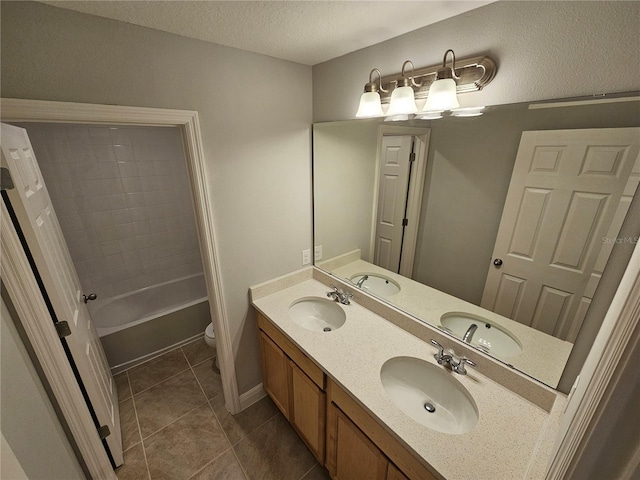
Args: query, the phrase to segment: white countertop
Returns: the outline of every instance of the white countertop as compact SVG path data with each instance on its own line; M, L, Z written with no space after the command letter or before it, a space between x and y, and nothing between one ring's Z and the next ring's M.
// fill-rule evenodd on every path
M436 365L434 358L435 348L352 301L351 305L339 305L347 315L346 323L338 329L328 333L309 331L293 322L288 315L289 306L297 299L309 296L325 298L328 288L317 280L305 280L261 298L254 299L252 303L261 312L347 392L356 399L390 431L429 465L449 480L506 480L543 478L544 466L565 400L563 396L558 396L550 414L469 367L467 376L451 373L473 396L479 411L479 422L471 432L461 435L439 433L415 422L391 402L381 384L380 371L383 364L392 357L409 356L419 358Z
M347 281L356 274L376 273L383 277L388 277L400 285L401 291L395 295L379 298L419 318L433 326L441 325L440 319L443 314L454 311L469 313L483 317L502 328L518 339L523 351L516 355L498 359L552 387L556 388L574 344L544 333L468 302L394 273L363 260L359 259L339 267L330 269L332 274Z

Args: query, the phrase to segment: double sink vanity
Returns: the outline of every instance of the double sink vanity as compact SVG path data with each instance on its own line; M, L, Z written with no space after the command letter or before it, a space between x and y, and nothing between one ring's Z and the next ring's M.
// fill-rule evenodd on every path
M419 322L392 306L375 301L363 287L369 279L355 286L362 277L344 281L312 267L250 288L251 300L257 311L264 388L322 465L326 466L332 478L340 480L523 479L544 478L557 428L566 400L564 396L436 329ZM467 321L459 312L451 312L450 330L454 330ZM477 328L487 328L477 320Z

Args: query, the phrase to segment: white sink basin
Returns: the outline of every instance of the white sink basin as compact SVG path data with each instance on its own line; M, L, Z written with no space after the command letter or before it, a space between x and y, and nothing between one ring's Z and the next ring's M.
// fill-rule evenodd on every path
M319 332L329 332L339 328L346 322L346 315L343 309L335 302L328 299L316 297L304 297L293 302L289 308L289 315L295 323L309 330Z
M401 289L399 284L391 279L378 274L368 273L360 273L350 277L350 281L355 285L362 280L362 282L359 287L363 290L367 291L372 294L379 296L388 297L399 293ZM363 280L362 279L366 276L367 278Z
M394 404L415 421L429 428L443 433L454 434L465 434L472 430L477 424L479 417L478 409L471 395L460 382L453 378L454 374L441 367L420 359L409 357L394 357L383 364L380 375L383 387L387 394Z
M466 333L473 324L478 327L467 342L483 351L502 359L511 357L522 352L522 346L516 337L504 329L484 318L476 315L460 312L450 312L443 315L440 320L442 326L459 339L463 339Z

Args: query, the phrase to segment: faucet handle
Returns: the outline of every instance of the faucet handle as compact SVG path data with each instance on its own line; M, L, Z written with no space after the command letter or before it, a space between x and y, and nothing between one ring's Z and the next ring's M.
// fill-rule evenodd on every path
M437 354L434 354L434 357L439 364L442 364L442 360L444 355L444 347L435 340L431 338L430 342L440 350Z
M466 363L470 366L475 367L478 365L476 363L464 357L461 357L458 363L454 364L452 368L454 372L455 372L462 375L466 375L467 373L465 366Z

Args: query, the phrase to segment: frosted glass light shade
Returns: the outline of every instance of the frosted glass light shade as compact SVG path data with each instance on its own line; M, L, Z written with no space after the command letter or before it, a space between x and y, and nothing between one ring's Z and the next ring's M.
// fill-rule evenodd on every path
M427 99L427 100L422 110L423 112L434 111L452 110L460 107L457 97L456 90L456 84L454 80L450 78L437 80L431 85Z
M381 104L380 96L378 92L366 92L362 94L358 110L356 114L356 118L361 118L380 117L384 115Z
M391 116L403 114L414 114L418 111L415 101L414 92L411 86L405 86L394 89L392 93L389 108L387 112L387 116Z

